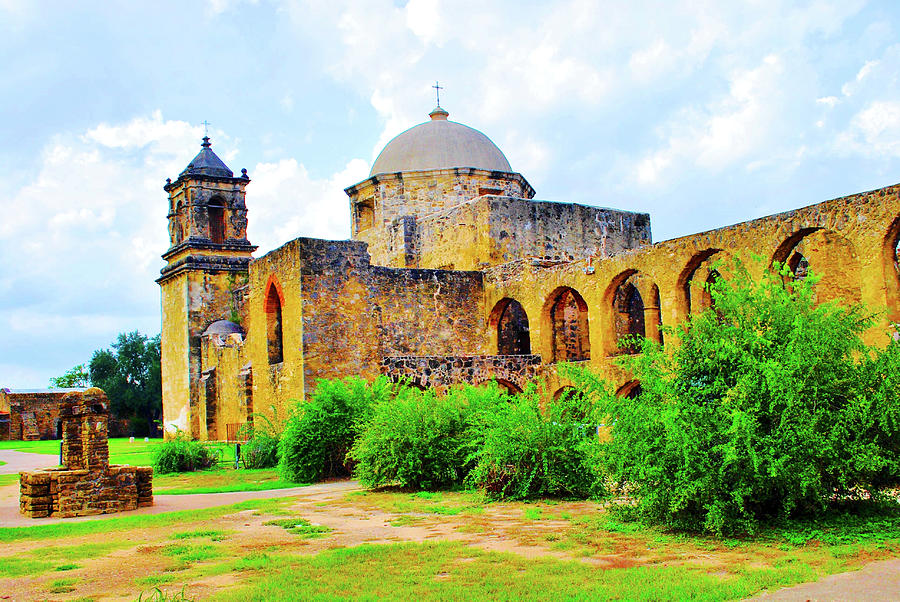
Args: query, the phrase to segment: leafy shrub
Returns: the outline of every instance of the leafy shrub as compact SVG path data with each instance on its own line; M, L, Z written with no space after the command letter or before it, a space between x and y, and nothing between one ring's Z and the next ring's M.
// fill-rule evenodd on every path
M263 414L253 413L253 422L249 422L242 427L240 435L247 440L241 445L240 456L240 462L245 469L252 469L269 468L278 465L278 453L280 434L277 424L277 410L273 405L272 410L274 420Z
M467 483L480 488L493 498L523 499L545 496L590 497L602 491L597 453L599 445L595 424L585 424L581 419L586 414L585 401L580 395L566 395L542 408L540 391L532 384L522 393L486 416L473 451L468 459L477 462L467 478Z
M472 465L468 457L477 443L475 434L487 415L507 402L508 396L494 384L487 387L467 386L450 390L447 394L439 396L432 390L425 391L407 387L400 388L395 397L384 400L375 407L371 420L365 426L349 454L357 463L354 475L366 486L373 487L395 484L416 489L434 489L461 485Z
M859 335L872 323L860 306L841 307L835 303L814 304L814 277L792 282L788 270L768 271L756 282L738 261L731 270L731 276L708 286L715 310L699 313L673 332L680 341L670 356L654 343L642 342L642 354L622 361L642 383L640 399L617 398L600 379L570 366L569 374L592 392L602 413L615 419L611 438L604 451L611 477L632 487L640 517L679 528L724 533L752 531L763 521L819 512L832 502L896 482L900 473L900 344L891 343L884 349L866 348Z
M279 443L279 471L284 479L293 482L315 482L329 477L349 475L352 467L346 462L346 457L357 435L361 424L367 420L373 405L392 395L395 387L386 377L380 377L370 384L358 377L350 377L342 380L320 380L310 400L298 403L287 421Z
M180 472L187 472L211 468L217 463L219 458L217 450L205 446L199 442L188 439L180 430L173 439L164 442L155 449L153 455L153 462L155 473L162 474Z

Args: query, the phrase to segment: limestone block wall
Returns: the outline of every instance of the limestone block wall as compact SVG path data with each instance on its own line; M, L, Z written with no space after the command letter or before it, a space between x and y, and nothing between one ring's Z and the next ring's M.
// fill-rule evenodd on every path
M201 348L201 335L210 323L222 319L240 322L246 321L246 305L243 301L247 278L245 272L188 270L161 281L162 297L162 350L161 364L163 388L163 424L168 436L180 430L196 438L204 437L205 429L204 421L205 417L199 386L202 369Z
M239 334L235 333L227 336L210 335L202 337L202 361L203 367L200 390L201 400L200 406L204 414L202 421L206 426L205 438L211 440L235 440L241 427L249 421L253 412L252 385L248 387L248 380L252 379L250 366L245 351L244 338Z
M8 439L13 440L36 440L59 439L60 435L58 431L60 405L64 396L70 392L84 390L79 389L17 390L0 389L0 409L6 410L9 414L9 432Z
M511 197L485 196L415 221L413 247L416 259L413 265L432 268L478 270L519 259L534 257L565 261L595 256L605 257L651 244L650 218L648 214L623 211L566 203L529 200Z
M62 428L62 468L20 473L20 511L27 516L34 518L51 516L68 517L116 512L135 509L140 506L152 505L152 468L109 465L107 430L108 412L108 401L104 392L96 387L67 394L60 405L60 417Z
M535 192L520 174L464 168L377 175L345 190L350 198L351 220L351 239L368 242L373 264L396 267L416 267L405 260L406 250L400 246L402 239L398 239L398 229L403 227L402 219L407 216L420 220L480 196L497 195L519 198L532 198Z
M365 244L357 241L333 241L299 238L251 264L250 332L247 343L248 357L253 367L253 405L257 412L266 412L273 404L285 416L289 399L302 399L310 394L319 378L342 378L352 374L374 379L381 371L381 357L392 355L467 355L483 353L486 329L483 313L482 274L477 272L405 269L395 269L371 265ZM281 331L283 339L283 361L273 365L268 363L266 339L266 290L274 287L281 295Z

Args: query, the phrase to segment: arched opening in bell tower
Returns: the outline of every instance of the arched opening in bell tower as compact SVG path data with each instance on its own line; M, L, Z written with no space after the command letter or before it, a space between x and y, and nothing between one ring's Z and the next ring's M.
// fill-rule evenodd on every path
M209 236L212 242L216 244L221 244L225 242L225 221L224 217L225 205L224 201L219 197L214 197L209 202L207 209L208 213L209 232Z

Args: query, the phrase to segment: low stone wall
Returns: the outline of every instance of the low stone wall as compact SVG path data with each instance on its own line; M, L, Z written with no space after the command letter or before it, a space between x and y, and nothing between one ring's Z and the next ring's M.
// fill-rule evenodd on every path
M96 387L84 391L67 394L62 401L59 412L62 429L62 467L30 472L20 472L20 513L32 518L47 517L71 517L119 512L153 504L152 483L153 468L122 465L108 465L108 401L104 392Z
M54 516L62 518L120 512L153 505L152 480L153 467L136 467L124 465L109 465L105 471L54 469L20 473L20 512L28 517L35 518Z
M478 384L486 381L495 380L507 386L512 385L518 390L522 390L527 382L533 379L541 369L541 357L537 355L473 355L469 356L406 356L384 357L382 361L382 372L392 378L406 377L416 386L441 389L460 383Z

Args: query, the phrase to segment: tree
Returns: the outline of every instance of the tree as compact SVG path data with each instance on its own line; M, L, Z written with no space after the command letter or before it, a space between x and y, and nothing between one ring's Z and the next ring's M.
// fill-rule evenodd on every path
M642 392L638 399L617 398L597 376L569 369L580 386L593 392L599 414L613 424L604 459L612 478L631 487L640 514L646 519L678 528L724 533L753 531L760 522L820 511L842 499L877 494L879 488L896 483L900 474L900 344L891 341L885 348L868 348L859 337L873 322L862 306L814 303L815 276L800 282L778 266L755 282L738 261L729 276L708 286L714 306L673 330L679 343L670 354L654 343L642 341L642 355L621 361L640 380Z
M152 434L155 430L154 425L161 415L160 335L150 338L136 331L128 333L120 333L110 349L95 351L90 362L90 383L105 390L110 401L110 411L116 417L129 419L136 434Z
M60 376L50 378L50 388L83 388L89 386L90 376L84 364L79 364L70 369Z

